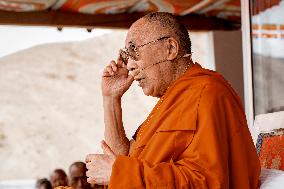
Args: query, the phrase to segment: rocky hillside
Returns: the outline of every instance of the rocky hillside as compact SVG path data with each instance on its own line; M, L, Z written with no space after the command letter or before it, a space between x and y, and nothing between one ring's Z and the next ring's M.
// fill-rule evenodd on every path
M66 169L73 161L84 160L86 154L101 152L100 145L104 133L102 100L100 87L101 73L105 65L112 59L116 57L118 49L124 46L124 39L127 32L117 31L117 32L85 41L40 45L0 59L0 159L1 165L0 180L11 179L27 179L48 176L53 169L59 167ZM143 96L142 90L134 84L123 100L124 122L128 136L131 137L136 128L143 120L155 102L152 98Z
M0 60L0 157L1 166L0 180L19 179L32 179L48 176L51 171L56 168L62 168L66 170L71 163L79 160L83 161L86 154L101 152L100 145L104 130L102 100L100 88L101 73L106 64L112 59L116 58L118 49L124 46L126 31L116 30L109 34L80 42L56 43L40 45L2 58ZM142 91L135 83L123 99L123 111L124 123L128 137L132 136L138 126L145 118L157 100L144 96ZM202 33L193 33L192 36L194 57L199 63L203 63L207 56L206 46L202 42L206 39Z

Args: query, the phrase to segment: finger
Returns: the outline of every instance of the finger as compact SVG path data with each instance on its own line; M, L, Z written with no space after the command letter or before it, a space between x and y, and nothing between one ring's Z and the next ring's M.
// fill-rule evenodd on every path
M114 72L111 66L110 65L106 67L107 72L111 75L114 75Z
M104 154L109 155L116 156L114 152L112 150L106 143L104 140L101 142L101 146L104 152Z
M134 70L129 72L129 76L130 74L133 78L134 77L139 74L140 71L138 69L134 69Z
M96 155L97 154L88 154L85 159L86 164L87 163L92 161Z
M102 76L105 77L110 77L113 76L108 73L108 72L104 72Z
M111 77L110 73L106 70L108 69L105 69L103 72L102 76L105 77Z
M91 177L92 178L87 178L87 182L91 184L97 184L95 179Z
M111 76L110 73L109 74L107 67L109 66L106 66L103 71L103 72L102 76L105 77L110 77Z
M107 178L96 178L95 181L98 185L106 185L110 182L105 179ZM109 179L108 178L108 180L109 180Z
M115 68L116 70L117 68L116 64L114 60L111 60L110 62L105 68L103 73L107 73L111 75L111 73L113 73Z
M86 175L87 177L91 177L91 171L87 170L89 171L86 171Z
M86 168L89 170L91 170L94 166L92 162L88 162L87 164L86 162Z
M96 175L97 171L92 170L88 170L87 172L86 170L86 177L91 178L95 178L97 174Z
M122 57L121 53L122 55L122 51L120 48L117 60L117 63L118 67L124 67L122 66L126 63L124 63Z
M129 74L127 79L127 83L130 85L134 80L134 77L130 74Z
M111 61L110 65L112 68L115 73L118 69L117 66L117 64L113 61Z

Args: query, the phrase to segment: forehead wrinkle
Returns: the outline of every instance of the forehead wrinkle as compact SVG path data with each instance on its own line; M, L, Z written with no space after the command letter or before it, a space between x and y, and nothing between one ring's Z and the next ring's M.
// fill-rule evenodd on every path
M131 30L129 30L129 31L126 38L125 43L126 46L130 44L131 43L136 45L140 43L138 42L140 42L142 37L143 37L143 34L141 36L141 33L143 33L140 29L140 32L139 30L135 28Z
M161 37L172 36L173 36L172 32L169 31L164 28L157 22L151 22L151 23L145 19L141 18L132 25L129 30L126 38L125 43L127 45L131 42L133 42L133 44L138 45L144 44L157 39Z

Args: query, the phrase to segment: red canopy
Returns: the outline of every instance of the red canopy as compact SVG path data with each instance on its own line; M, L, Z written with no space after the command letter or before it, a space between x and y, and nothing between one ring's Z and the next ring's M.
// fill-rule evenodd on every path
M43 25L68 26L75 26L91 28L96 26L105 27L118 27L122 28L129 27L132 22L138 18L150 12L158 11L169 12L180 16L182 21L191 29L203 30L220 29L234 29L240 25L240 0L0 0L0 24L20 24Z

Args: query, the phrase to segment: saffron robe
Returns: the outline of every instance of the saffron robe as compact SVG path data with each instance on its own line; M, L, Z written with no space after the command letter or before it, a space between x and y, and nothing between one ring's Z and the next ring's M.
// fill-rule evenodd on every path
M166 188L191 189L254 189L258 188L258 182L260 171L260 164L246 121L241 101L229 84L221 75L216 72L204 69L198 64L194 64L188 71L171 85L162 98L163 100L156 105L150 115L150 119L144 122L141 126L141 138L135 141L128 156L118 156L112 168L112 174L110 179L109 188L114 189Z

